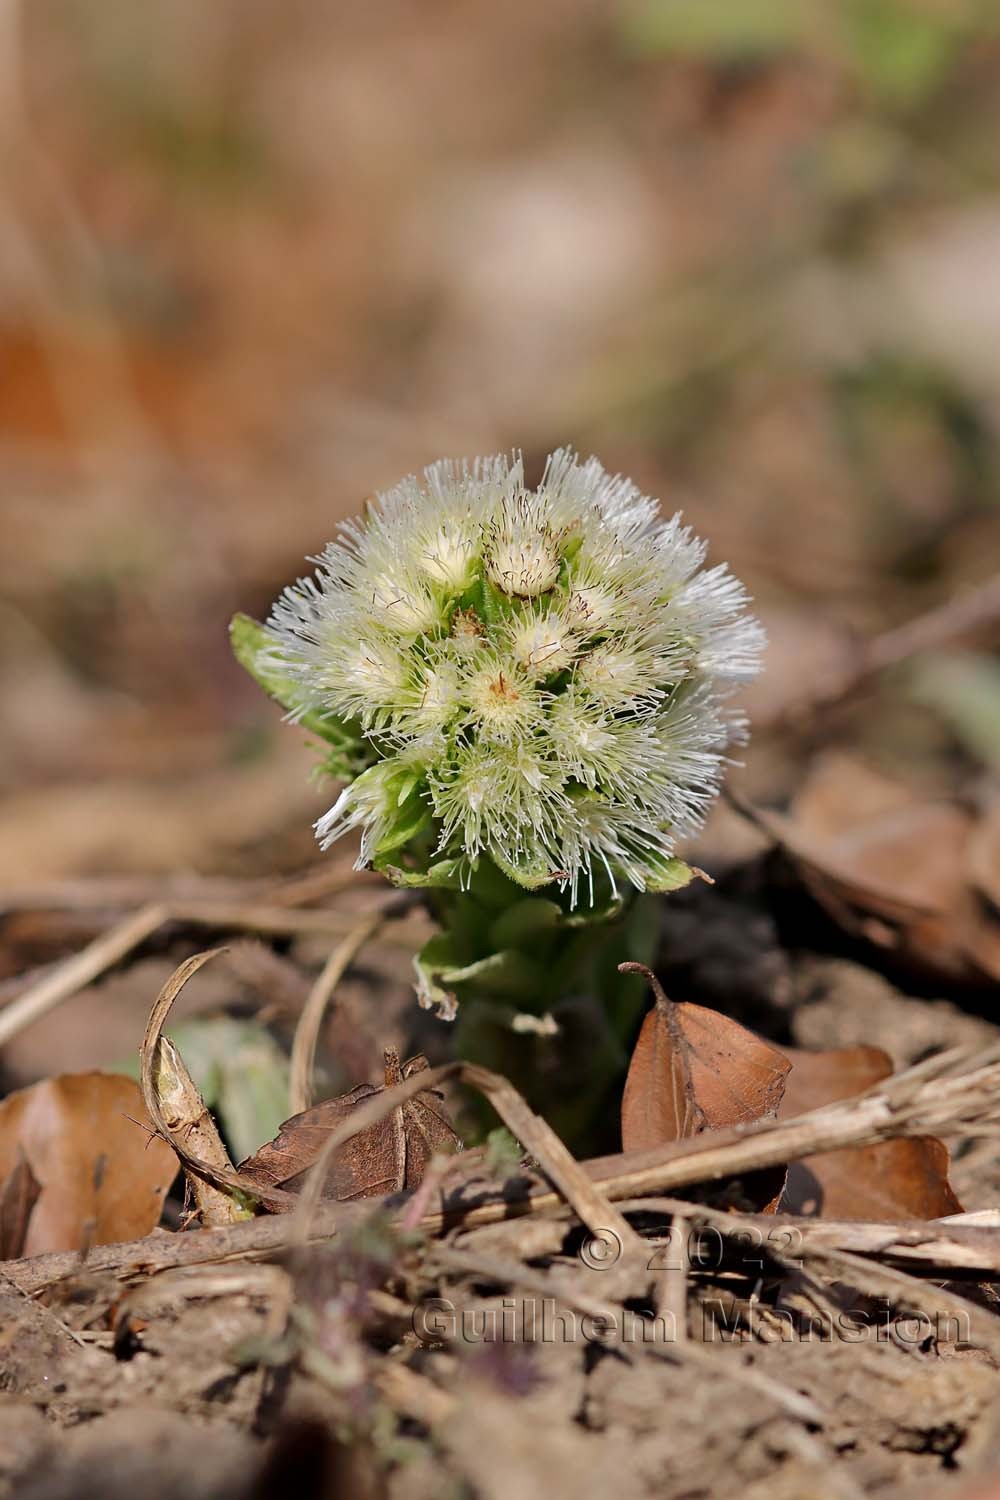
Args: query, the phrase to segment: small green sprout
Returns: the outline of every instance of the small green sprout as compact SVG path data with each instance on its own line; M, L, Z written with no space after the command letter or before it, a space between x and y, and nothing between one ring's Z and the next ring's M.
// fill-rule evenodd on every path
M359 867L374 866L398 886L425 889L439 928L413 960L418 1001L458 1024L453 1043L460 1054L506 1073L567 1139L607 1148L608 1100L621 1077L645 992L618 963L654 961L660 913L635 893L674 892L694 875L675 851L705 818L744 724L729 695L757 672L763 637L742 587L723 565L704 569L705 544L624 478L562 449L550 456L537 489L527 488L520 457L438 463L379 497L315 559L316 571L283 592L265 626L239 615L231 628L236 656L267 692L322 745L322 769L345 786L315 827L323 848L353 829L360 831Z

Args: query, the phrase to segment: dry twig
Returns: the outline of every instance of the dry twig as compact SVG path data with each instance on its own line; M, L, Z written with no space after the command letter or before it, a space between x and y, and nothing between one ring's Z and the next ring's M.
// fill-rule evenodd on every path
M311 990L297 1024L292 1047L289 1090L291 1115L297 1114L309 1108L313 1102L312 1079L316 1049L323 1017L338 983L359 951L380 929L388 917L380 912L363 917L332 951Z
M610 1301L603 1301L579 1289L577 1279L559 1278L525 1267L520 1261L440 1246L432 1251L433 1261L452 1270L518 1287L530 1293L561 1302L575 1311L599 1320L604 1327L612 1329L620 1325L620 1308ZM809 1425L823 1426L823 1413L812 1400L761 1373L724 1360L685 1339L681 1340L640 1342L634 1345L615 1342L612 1347L626 1360L630 1359L633 1348L643 1355L659 1357L704 1369L716 1377L753 1390L769 1399L790 1415Z
M423 1072L364 1103L341 1128L341 1140L368 1126L418 1091L457 1076L485 1091L509 1127L532 1150L559 1190L537 1177L525 1176L498 1189L494 1184L467 1183L444 1194L439 1207L421 1217L419 1227L429 1235L459 1224L470 1229L527 1214L563 1213L567 1201L591 1231L616 1226L621 1213L610 1202L651 1203L671 1188L733 1175L803 1155L961 1124L969 1132L998 1112L1000 1064L988 1054L984 1067L961 1068L961 1054L934 1061L944 1075L936 1078L926 1064L884 1082L873 1093L784 1122L756 1124L741 1131L717 1132L650 1151L578 1163L557 1143L570 1164L569 1172L547 1150L548 1126L538 1133L531 1124L536 1118L508 1083L482 1070L458 1064ZM832 1237L866 1255L900 1259L931 1276L946 1269L988 1276L1000 1270L996 1236L988 1229L955 1225L831 1225L794 1220L805 1236ZM111 1270L126 1278L147 1270L275 1252L288 1244L290 1224L285 1214L219 1230L155 1236L125 1244L93 1248L87 1270ZM400 1196L358 1204L318 1204L309 1227L309 1240L326 1239L373 1209L402 1209L407 1199ZM31 1291L80 1270L76 1254L56 1254L9 1262L5 1273ZM693 1219L707 1211L687 1204L684 1209ZM238 1178L218 1185L246 1189ZM786 1221L774 1216L766 1222L776 1228ZM280 1194L284 1206L296 1202L292 1195ZM626 1225L629 1245L637 1243L633 1230Z
M775 732L808 724L815 715L838 705L858 692L884 671L902 664L920 652L936 650L988 631L995 633L1000 617L1000 573L981 585L905 623L856 646L849 666L818 681L808 696L777 703L768 715L755 717L755 732Z
M0 1047L26 1027L85 987L143 943L168 920L169 910L163 903L151 903L131 915L57 966L6 1006L0 1014Z
M332 911L299 909L283 905L195 904L155 902L145 906L99 936L78 953L51 968L0 1011L0 1045L93 982L154 935L162 927L172 922L210 929L241 930L278 935L341 935L354 929L357 920ZM400 903L400 893L390 890L379 897L379 909Z
M1000 1278L1000 1232L994 1228L945 1220L886 1222L845 1221L801 1218L790 1215L752 1215L720 1210L704 1205L659 1195L622 1201L618 1205L625 1214L664 1214L672 1217L671 1252L682 1220L693 1226L688 1247L698 1262L711 1254L713 1235L734 1241L737 1251L763 1265L764 1259L793 1264L804 1246L809 1252L830 1249L867 1257L918 1275L932 1278L979 1281ZM711 1235L701 1234L701 1226L709 1226Z
M372 883L378 878L373 871L356 871L350 861L315 864L290 877L263 877L244 879L200 875L130 876L90 877L86 879L58 879L0 888L0 914L32 911L47 912L121 909L123 913L154 902L173 907L182 904L189 906L234 904L245 907L255 903L283 907L303 907L325 897Z

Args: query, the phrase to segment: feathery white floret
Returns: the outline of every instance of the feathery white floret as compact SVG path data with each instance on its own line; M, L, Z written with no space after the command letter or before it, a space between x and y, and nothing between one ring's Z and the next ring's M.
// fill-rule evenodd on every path
M715 794L738 720L723 704L731 689L757 672L763 639L742 587L724 566L703 570L705 547L677 518L660 520L657 504L626 479L563 449L551 456L537 489L526 487L520 457L438 463L375 500L364 518L347 523L317 561L317 572L284 592L268 621L274 663L298 687L300 716L314 708L356 724L379 759L344 791L316 828L325 845L354 826L362 829L361 863L375 860L400 838L400 807L425 813L437 854L474 862L484 854L531 882L553 877L568 887L573 902L592 892L595 871L642 888L683 837L701 822Z

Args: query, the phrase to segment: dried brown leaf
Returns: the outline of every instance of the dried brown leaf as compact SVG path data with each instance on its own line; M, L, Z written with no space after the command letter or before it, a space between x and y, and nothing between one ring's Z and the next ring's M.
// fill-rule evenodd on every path
M359 1132L336 1149L328 1167L322 1197L345 1201L376 1196L418 1186L434 1153L460 1152L463 1144L451 1125L438 1090L430 1089L415 1094L383 1119ZM288 1119L277 1136L239 1166L240 1176L264 1188L280 1187L289 1192L300 1192L332 1131L344 1123L358 1107L383 1091L428 1068L422 1055L410 1059L401 1067L396 1050L385 1051L385 1085L362 1084L344 1095L323 1102Z
M642 1151L706 1131L776 1117L790 1064L780 1051L721 1013L693 1004L670 1002L653 974L638 964L623 964L622 970L644 973L654 992L656 1004L646 1016L631 1060L622 1100L621 1123L623 1151ZM771 1206L781 1188L783 1175L773 1182L769 1173L767 1182L761 1184L764 1205Z
M645 970L657 1002L646 1017L632 1057L622 1102L622 1138L624 1151L649 1149L669 1141L689 1138L704 1131L776 1116L790 1065L781 1052L728 1017L698 1005L670 1002L654 977ZM641 966L629 964L621 967L640 972Z
M946 1146L935 1137L913 1137L819 1154L791 1164L781 1206L784 1212L846 1220L932 1219L962 1210L948 1179L949 1156ZM862 1045L816 1053L787 1049L792 1065L779 1113L784 1118L856 1095L893 1074L892 1060L879 1048Z
M955 803L926 801L851 757L837 754L818 758L786 816L765 812L759 819L784 848L812 896L840 926L883 947L894 949L905 961L933 975L954 980L977 982L1000 977L1000 926L979 893L989 896L994 857L981 842L988 836L973 813Z
M148 1234L158 1222L164 1198L177 1171L177 1162L167 1143L151 1135L139 1087L127 1077L91 1072L56 1076L8 1096L0 1104L0 1180L9 1179L23 1156L41 1189L28 1223L23 1253L31 1255L54 1250L74 1250Z

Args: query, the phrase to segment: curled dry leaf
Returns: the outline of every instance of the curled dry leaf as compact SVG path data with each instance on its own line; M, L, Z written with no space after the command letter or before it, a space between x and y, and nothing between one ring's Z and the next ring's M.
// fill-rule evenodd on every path
M791 1064L779 1050L723 1014L694 1004L670 1002L655 976L641 964L620 964L623 971L643 973L654 991L656 1003L645 1019L631 1060L622 1102L621 1122L623 1151L641 1151L712 1130L776 1117ZM761 1181L753 1183L754 1194L769 1211L774 1208L785 1177L782 1171L760 1174Z
M1000 860L994 841L1000 840L996 820L982 819L957 803L921 800L911 791L849 756L833 754L819 758L785 816L764 811L755 818L781 844L808 890L829 915L844 929L897 952L904 961L936 977L975 983L1000 978L1000 923L990 905L994 874Z
M161 1036L154 1051L153 1076L161 1118L172 1134L182 1130L192 1154L224 1171L232 1171L232 1165L218 1129L177 1048L169 1038ZM189 1201L193 1203L196 1215L204 1225L218 1225L238 1222L251 1216L251 1211L230 1192L224 1191L192 1172L186 1174Z
M158 1223L164 1198L177 1172L176 1158L167 1143L153 1135L137 1084L125 1077L91 1072L57 1076L12 1094L0 1102L0 1181L9 1185L22 1159L41 1188L28 1218L22 1253L30 1255L59 1250L73 1250L147 1235Z
M360 1131L335 1151L328 1167L323 1197L346 1201L382 1195L418 1186L434 1153L460 1152L463 1143L451 1125L438 1090L428 1089L413 1096L379 1122ZM356 1108L379 1093L427 1069L426 1059L417 1055L401 1066L396 1049L385 1049L385 1085L362 1084L346 1094L321 1103L286 1120L277 1136L239 1166L240 1177L263 1188L279 1187L292 1193L302 1189L331 1132L345 1121Z
M907 1218L932 1219L962 1210L948 1179L949 1155L944 1143L934 1137L912 1137L815 1155L790 1165L780 1209L791 1213L837 1219L890 1221ZM783 1118L855 1096L891 1075L893 1068L889 1056L879 1048L862 1045L816 1053L787 1049L792 1066L778 1114Z

